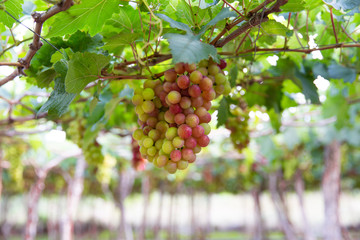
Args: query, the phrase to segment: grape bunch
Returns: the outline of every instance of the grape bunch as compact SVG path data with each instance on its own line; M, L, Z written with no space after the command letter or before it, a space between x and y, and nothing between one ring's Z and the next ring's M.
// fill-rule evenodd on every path
M228 94L230 91L230 85L222 70L226 65L226 63L217 64L211 60L199 62L199 68L197 69L195 64L177 63L173 69L167 70L164 74L164 81L156 80L157 81L148 80L144 82L143 88L136 90L134 95L132 101L136 106L135 110L139 118L138 122L141 128L134 131L133 138L139 142L141 156L151 162L158 167L163 167L170 173L175 173L177 169L182 170L186 169L189 163L193 163L196 159L196 154L200 152L202 147L206 147L210 141L208 135L211 131L209 123L212 117L208 111L211 107L211 101L222 94Z
M137 171L142 171L145 169L146 159L142 158L140 151L140 147L137 141L133 138L131 143L132 147L132 155L133 153L132 164L133 168Z
M236 106L235 108L231 110L231 114L234 116L229 117L225 125L227 129L231 131L230 137L232 142L236 149L240 152L245 148L246 148L250 141L249 134L248 124L249 116L246 106L240 107L241 106Z
M101 149L101 145L95 140L93 141L85 147L84 148L83 139L85 130L86 120L83 118L77 117L77 118L70 122L68 127L66 130L67 135L70 139L72 141L80 147L83 151L85 159L90 165L98 165L102 163L104 159L104 157L102 154Z

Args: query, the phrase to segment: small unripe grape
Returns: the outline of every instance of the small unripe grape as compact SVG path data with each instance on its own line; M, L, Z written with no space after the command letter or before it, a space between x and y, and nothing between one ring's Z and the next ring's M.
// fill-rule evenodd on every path
M162 149L162 147L164 139L160 139L156 141L155 144L156 149L158 150Z
M199 71L193 71L190 75L190 81L194 84L199 84L201 80L203 77L202 73Z
M151 147L147 149L147 154L148 156L152 156L152 157L156 155L157 151L156 147L155 146L151 146Z
M229 83L227 81L226 84L224 86L224 90L223 94L224 96L228 96L229 95L231 91L231 87Z
M165 81L170 82L174 82L176 80L177 76L177 74L174 69L170 69L166 71L165 70L164 77Z
M178 87L181 89L187 89L189 87L190 83L189 77L185 75L180 75L182 76L178 77L177 82Z
M227 80L224 74L220 73L217 73L215 76L215 80L216 84L221 85L219 84L224 84L226 81Z
M173 137L174 139L177 135L177 129L176 127L172 127L170 128L166 131L165 136L167 140L173 140Z
M161 134L161 133L160 131L156 129L153 129L149 131L148 136L155 141L156 141L160 138Z
M169 127L167 123L165 121L161 121L157 123L156 128L157 129L161 132L165 133Z
M210 131L211 133L211 128L209 124L207 123L201 123L200 126L202 126L204 129L204 133L205 135L209 135Z
M170 157L173 162L177 162L181 160L181 151L179 150L174 150L170 153Z
M153 111L154 111L155 107L155 104L151 101L144 101L142 104L142 108L145 113L149 113Z
M146 156L147 152L147 148L143 146L140 146L139 150L142 156Z
M153 139L152 139L149 137L148 137L144 139L142 143L142 145L146 148L148 148L152 146L154 142Z
M215 64L211 64L213 65L209 65L208 69L208 73L211 75L215 76L220 70L220 68Z
M202 67L198 69L199 73L200 71L203 76L207 76L208 75L208 71L206 67Z
M160 99L156 97L153 101L154 103L156 108L160 109L162 107L162 103Z
M159 155L158 159L157 157L155 164L156 163L155 165L159 167L160 167L160 168L165 166L169 160L167 156L165 155Z
M148 88L146 88L142 93L143 98L146 100L152 100L154 98L155 94L153 90L154 89Z
M195 154L196 154L201 152L201 148L198 144L193 150Z
M172 141L173 146L176 148L181 148L183 147L185 142L184 143L184 139L181 138L177 136L178 137L175 137Z
M186 161L182 160L178 162L177 163L177 168L180 170L184 170L188 167L189 163Z
M143 131L140 129L136 129L133 133L133 135L132 135L134 139L138 141L139 140L144 136Z
M146 121L148 118L149 117L148 114L144 113L140 115L139 118L142 122L146 122Z
M184 63L178 63L176 64L175 64L174 68L176 73L181 74L183 74L185 71L185 67Z
M141 95L137 94L135 94L132 99L132 103L135 105L139 105L142 104L143 101L143 97Z
M163 121L166 119L164 118L165 112L159 112L158 117L158 121Z
M136 114L139 116L144 113L144 112L142 108L142 104L137 106L136 105L135 110Z
M170 174L174 174L177 170L177 164L171 161L168 161L168 162L165 167L165 168Z
M180 102L181 100L181 94L177 91L172 91L168 93L167 97L168 101L172 104L176 104Z
M189 125L183 124L179 126L178 130L178 134L182 139L186 139L190 137L192 133L192 131L191 127L187 126Z
M225 88L224 89L224 85L218 85L214 87L215 92L218 94L222 94L223 93Z
M174 146L172 145L172 141L168 140L164 140L162 148L162 151L167 154L169 154L174 150Z
M209 64L208 60L204 59L200 61L198 65L200 66L198 67L207 67Z

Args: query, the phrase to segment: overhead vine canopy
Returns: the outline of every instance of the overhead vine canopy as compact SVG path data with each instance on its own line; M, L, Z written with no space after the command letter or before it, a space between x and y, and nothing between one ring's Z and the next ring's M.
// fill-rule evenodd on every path
M6 0L0 2L0 42L0 87L1 108L0 135L11 136L26 133L27 128L44 124L44 118L62 126L66 129L74 119L86 119L77 126L83 130L81 147L88 147L100 132L120 130L121 134L128 134L129 126L135 126L137 120L131 100L134 90L141 88L141 80L164 80L164 72L177 63L196 64L208 59L217 63L224 59L228 64L224 70L228 77L232 92L228 97L220 97L210 111L218 110L218 126L223 125L234 113L230 111L231 104L262 107L267 113L275 130L279 130L282 112L286 109L303 103L321 104L314 80L320 76L335 83L342 92L329 98L336 106L328 104L327 116L338 115L338 121L347 122L350 116L346 114L349 104L358 102L360 58L359 43L360 1L329 0L267 0L263 1L175 0L151 0L137 1L99 0L75 1L70 0L54 1L39 1ZM295 98L303 93L304 102Z

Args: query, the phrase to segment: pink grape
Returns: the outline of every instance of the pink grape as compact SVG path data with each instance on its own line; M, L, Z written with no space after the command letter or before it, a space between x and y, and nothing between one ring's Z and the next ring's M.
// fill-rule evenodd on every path
M186 120L185 121L188 126L192 128L197 126L198 125L200 120L199 121L199 117L195 114L190 114L186 116Z
M190 137L192 133L192 131L191 127L187 126L189 125L183 124L179 126L178 130L178 134L182 139L186 139Z
M205 131L203 126L199 125L198 125L193 128L192 129L192 136L196 138L200 137L200 136L204 135Z
M190 83L189 77L185 75L180 75L182 76L178 77L177 82L178 87L181 89L187 89L189 87Z
M189 90L189 94L190 96L195 98L200 96L201 94L201 90L199 86L197 85L192 85L191 87L190 85L188 92Z
M209 144L210 140L208 136L206 135L204 135L200 137L197 139L197 144L202 147L205 147Z

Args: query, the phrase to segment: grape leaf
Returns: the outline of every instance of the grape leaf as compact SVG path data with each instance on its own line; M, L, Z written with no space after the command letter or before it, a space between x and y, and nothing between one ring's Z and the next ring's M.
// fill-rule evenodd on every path
M281 10L285 12L297 12L305 9L305 1L303 0L289 0L285 5L281 7Z
M223 97L220 102L220 105L218 109L217 122L217 127L219 127L225 124L229 116L229 105L225 97Z
M170 45L171 52L173 57L173 62L176 63L180 62L189 63L197 63L204 59L211 57L217 62L219 62L216 49L214 46L204 43L199 40L197 36L187 34L187 35L176 34L172 33L164 34L164 38L167 38Z
M266 34L274 35L278 35L286 37L288 37L292 36L293 32L294 31L290 30L287 28L282 24L274 20L270 20L261 24L261 30Z
M236 86L236 82L238 75L238 70L239 70L237 66L238 65L234 65L231 69L229 75L231 88L235 87Z
M80 93L84 88L87 84L99 78L101 74L101 70L110 62L110 58L103 55L92 53L87 52L83 53L78 52L73 55L69 62L68 72L67 72L65 80L66 91L70 93Z
M220 0L214 0L210 1L199 1L199 6L201 9L205 9L212 6L216 5ZM210 3L207 3L208 2Z
M326 3L332 6L336 9L338 10L342 9L346 11L349 10L353 9L360 6L360 0L324 0Z
M171 27L179 29L184 31L189 34L193 33L192 32L189 26L184 23L180 22L178 22L172 19L164 14L156 14L156 16L160 18L169 23Z
M2 4L6 11L7 11L13 16L19 20L20 18L23 14L21 5L23 4L23 0L8 0L3 3ZM0 13L0 22L4 24L9 28L12 28L12 26L16 21L3 10L1 8Z
M219 13L218 15L217 15L209 22L204 26L201 29L198 35L200 36L203 35L208 28L215 25L215 24L224 19L232 17L236 17L237 15L237 13L233 11L230 11L230 8L223 8Z
M343 79L345 83L346 82L352 83L356 80L356 76L357 74L356 69L350 68L345 67L336 63L332 63L328 68L328 75L330 78L337 79Z
M66 34L71 34L75 32L80 29L82 29L86 26L88 29L91 36L93 36L99 32L100 32L106 20L110 18L114 12L116 12L119 8L119 2L116 0L87 0L78 5L71 7L68 11L59 13L56 18L53 24L47 37L62 36Z
M69 105L75 97L77 94L65 92L65 85L64 78L59 77L55 79L55 85L54 89L46 103L42 106L38 112L38 114L48 111L49 116L52 117L59 117L66 112Z

